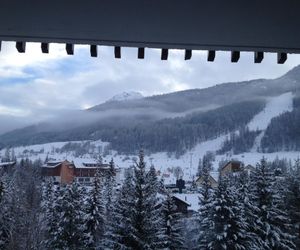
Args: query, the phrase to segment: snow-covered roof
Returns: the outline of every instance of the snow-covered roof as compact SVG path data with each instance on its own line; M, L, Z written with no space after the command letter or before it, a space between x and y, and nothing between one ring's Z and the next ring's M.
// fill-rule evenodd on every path
M16 162L14 161L10 161L12 162L0 162L0 167L4 166L8 166L16 164Z
M173 196L185 202L190 205L189 210L198 211L200 206L199 205L199 195L198 193L194 193L190 194L182 193L183 194L175 193L177 194L173 194Z
M219 176L219 172L217 171L214 171L210 172L211 177L217 182L218 182Z
M61 162L54 164L50 164L50 165L47 163L42 166L42 167L47 168L54 168L60 165L62 163Z

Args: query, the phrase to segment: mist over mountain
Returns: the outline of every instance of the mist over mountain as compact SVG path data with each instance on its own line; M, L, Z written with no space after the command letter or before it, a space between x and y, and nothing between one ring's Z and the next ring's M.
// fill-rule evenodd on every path
M194 89L147 97L142 97L136 93L127 93L84 111L77 111L57 117L42 123L9 132L0 136L0 147L26 145L59 141L84 140L104 140L110 142L113 149L123 153L134 153L138 148L143 147L150 152L168 151L182 153L194 146L198 143L244 127L256 114L263 110L267 99L288 92L293 92L297 97L300 84L300 66L297 66L282 77L275 79L262 79L240 82L225 83L204 89Z

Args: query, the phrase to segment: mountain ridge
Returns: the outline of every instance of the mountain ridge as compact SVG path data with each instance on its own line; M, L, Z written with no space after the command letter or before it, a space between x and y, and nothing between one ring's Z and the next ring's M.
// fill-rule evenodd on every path
M189 127L188 117L193 117L193 119L200 122L199 117L203 117L206 113L210 114L209 119L214 116L214 109L217 115L217 110L223 107L234 122L236 118L228 111L229 107L234 110L236 105L241 105L238 103L246 103L254 112L259 112L263 106L258 103L263 103L268 97L277 96L287 92L297 92L300 86L300 66L297 66L286 74L276 79L257 79L248 81L225 83L203 89L194 89L124 101L118 101L106 102L88 109L85 114L85 119L91 119L90 124L85 124L76 128L69 127L54 131L49 124L37 125L10 132L0 136L0 147L20 145L27 142L47 142L48 139L66 140L103 139L99 137L104 136L112 140L117 136L116 142L120 138L124 137L122 140L127 140L121 133L126 133L131 135L133 130L136 133L155 133L152 128L162 129L168 125L172 131L177 125L179 130L175 133L183 133ZM136 134L134 138L129 139L135 144L141 143L141 135ZM180 120L185 122L187 128L180 128ZM186 142L181 146L186 148ZM197 126L203 126L203 124L197 124ZM83 120L81 116L77 118ZM234 128L231 124L229 127ZM216 116L215 120L219 120ZM237 125L239 121L235 121ZM217 126L213 124L210 126Z

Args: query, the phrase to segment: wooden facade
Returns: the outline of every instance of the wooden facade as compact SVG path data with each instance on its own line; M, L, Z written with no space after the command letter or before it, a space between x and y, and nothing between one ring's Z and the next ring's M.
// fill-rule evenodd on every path
M176 206L176 212L184 214L187 214L188 212L188 207L191 205L186 202L182 200L175 196L172 197L172 198Z
M218 185L217 179L216 181L210 174L209 176L209 183L211 187L212 188L216 188ZM202 177L204 176L200 176L196 181L197 188L198 187L199 187L203 185L204 178Z
M243 171L243 163L239 161L230 161L222 167L220 172L221 176L223 176L230 173L234 173Z
M99 169L105 174L109 171L111 171L108 164L103 164L99 165L96 167L82 167L80 168L75 166L74 163L73 163L66 160L65 161L59 162L50 162L45 164L42 168L42 175L45 177L53 178L55 182L57 182L61 184L69 184L73 182L76 178L79 182L86 184L90 183L92 179L95 175L98 168ZM114 175L116 174L114 170Z

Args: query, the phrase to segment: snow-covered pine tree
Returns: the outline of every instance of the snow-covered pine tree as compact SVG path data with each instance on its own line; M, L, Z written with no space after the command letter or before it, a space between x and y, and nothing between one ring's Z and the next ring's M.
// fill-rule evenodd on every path
M158 242L158 229L161 223L159 213L159 209L157 206L158 201L157 198L157 192L154 191L153 186L153 178L148 175L147 179L146 166L144 159L144 154L142 150L139 155L139 162L136 163L134 170L134 181L135 191L134 195L135 201L134 207L132 212L133 226L135 234L135 241L132 247L135 249L155 249Z
M287 209L293 228L293 234L295 238L296 249L300 249L300 159L297 159L294 166L290 170L287 177L286 181L287 185L286 197Z
M123 250L128 249L132 249L135 244L136 237L135 236L135 231L133 225L133 219L132 212L134 208L135 202L135 193L132 173L128 170L126 170L124 176L125 174L125 179L123 184L121 188L117 193L113 211L114 220L112 220L110 226L109 224L108 233L111 235L105 239L105 246L110 249L121 249Z
M9 148L6 148L4 155L3 159L2 157L2 162L10 162L11 159L10 150Z
M10 240L11 224L12 223L11 218L12 215L8 205L11 201L11 196L10 191L8 187L8 181L6 177L7 176L1 176L0 181L1 188L0 205L0 249L6 249L8 245Z
M247 243L245 237L246 227L245 222L242 216L242 206L239 202L237 191L236 187L230 183L229 176L219 177L219 184L214 196L213 201L213 209L214 207L213 216L213 237L208 245L208 249L225 249L236 250L247 249Z
M109 224L109 220L111 219L111 213L113 209L114 187L115 188L116 183L115 182L115 167L113 159L112 158L109 164L109 171L105 174L104 189L103 187L104 193L105 211L105 217Z
M86 249L96 249L103 239L104 233L105 214L104 213L105 210L104 205L105 205L103 197L103 177L99 169L97 169L95 176L93 180L91 188L86 197L85 204L85 223L86 227L85 232L87 239L88 239Z
M59 191L55 199L55 203L53 209L57 216L54 222L55 222L54 227L50 236L50 242L48 242L48 249L53 249L80 250L86 249L87 241L85 233L85 224L82 206L83 202L82 197L82 192L81 188L77 182L73 182L71 185L61 186Z
M15 162L17 159L15 153L14 148L12 148L11 153L11 155L10 160Z
M60 201L61 197L60 197L63 193L59 186L53 184L53 180L49 180L44 183L43 190L42 204L43 218L42 218L45 223L44 234L43 249L57 249L61 246L57 239L59 228L59 213L61 212Z
M1 202L1 201L4 195L4 182L0 176L0 204Z
M290 233L290 221L286 213L282 208L283 207L282 202L284 201L284 197L280 196L279 190L276 190L276 181L275 177L273 173L267 164L266 160L263 158L257 165L256 170L253 175L253 189L255 197L254 197L256 205L259 209L258 218L258 226L256 232L257 237L261 237L262 246L259 247L262 249L295 249L295 245L293 243L293 238Z
M156 170L154 166L152 165L146 175L147 181L147 183L149 187L151 194L156 194L158 193L160 188L160 184L157 177L156 172Z
M245 221L245 225L246 229L245 238L248 244L248 249L260 249L260 246L262 246L261 238L256 236L256 231L259 226L257 222L258 222L258 217L259 209L256 205L254 201L254 196L252 192L253 188L251 184L251 173L244 172L239 175L239 179L237 183L238 192L238 196L240 203L242 207L241 212L243 217Z
M212 206L213 190L211 186L210 179L210 169L208 165L209 164L204 164L202 170L202 184L200 188L199 205L200 206L199 211L199 217L198 219L199 223L199 227L198 244L200 249L206 249L208 246L209 242L211 242L212 238L212 221L213 223L212 216L213 208Z
M159 241L160 242L156 249L173 250L185 249L184 240L184 238L182 234L182 222L180 216L180 214L176 212L176 206L172 197L170 193L168 192L167 191L167 196L165 200L164 200L162 204L161 211L162 221L160 230Z
M203 169L202 160L200 157L198 163L197 176L202 176Z

